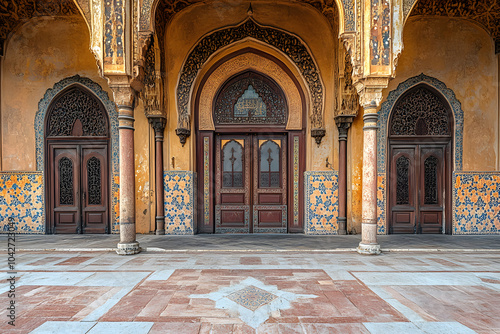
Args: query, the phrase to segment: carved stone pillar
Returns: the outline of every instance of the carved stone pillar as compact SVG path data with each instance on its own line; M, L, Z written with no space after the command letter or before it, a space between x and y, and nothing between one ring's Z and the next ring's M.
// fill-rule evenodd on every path
M135 94L134 90L130 87L128 76L112 76L108 78L110 87L113 91L114 99L118 109L119 130L120 166L120 241L117 246L117 253L120 255L130 255L139 253L141 249L136 239L135 214L135 171L134 148L134 100Z
M345 235L347 232L346 226L347 224L347 148L348 130L353 121L354 117L353 115L339 115L334 118L339 132L339 203L338 226L338 235Z
M357 249L359 254L375 255L380 253L380 246L377 242L377 138L377 124L378 116L376 112L377 107L374 103L369 105L364 105L364 114L363 118L364 122L363 163L362 188L362 240Z
M165 233L164 199L163 170L163 152L164 130L166 125L166 121L165 117L159 116L149 117L149 122L154 130L155 134L155 174L156 184L155 188L156 194L156 235L164 235Z

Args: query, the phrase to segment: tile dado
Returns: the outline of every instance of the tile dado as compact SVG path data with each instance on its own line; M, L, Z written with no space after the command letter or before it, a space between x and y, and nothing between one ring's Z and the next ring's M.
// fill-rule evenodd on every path
M338 175L337 171L309 171L304 173L305 191L305 233L311 235L325 235L338 233Z
M43 234L45 230L44 186L43 172L0 172L0 233L7 233L8 229L8 218L14 218L15 228L15 233L38 233Z
M196 215L195 207L196 201L194 190L196 187L196 173L191 171L164 171L165 215L165 234L178 235L188 235L196 233L196 223L195 219Z
M386 197L387 192L386 181L386 173L378 173L377 176L377 215L378 219L377 228L377 234L387 234L386 223L387 222L386 215L386 202L387 204Z
M455 172L453 176L453 234L500 234L500 172Z

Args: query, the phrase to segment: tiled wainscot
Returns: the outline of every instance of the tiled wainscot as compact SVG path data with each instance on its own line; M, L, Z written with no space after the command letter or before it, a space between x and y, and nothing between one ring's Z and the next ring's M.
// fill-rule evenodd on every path
M196 202L194 191L196 187L196 173L191 171L164 171L165 214L165 234L184 235L188 235L196 233L195 214L196 210L195 206Z
M453 178L453 234L500 234L500 172L455 172Z
M334 171L311 172L304 172L305 192L305 233L312 235L329 235L338 233L338 173Z
M9 229L9 218L13 220L16 233L45 233L44 188L43 172L0 172L0 227L1 233L7 233Z

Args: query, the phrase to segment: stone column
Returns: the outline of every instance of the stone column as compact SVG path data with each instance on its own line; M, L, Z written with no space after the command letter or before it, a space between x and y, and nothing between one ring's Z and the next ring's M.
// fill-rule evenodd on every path
M347 146L348 130L353 120L354 116L350 115L339 115L335 117L336 124L338 128L339 134L339 203L338 226L338 235L346 235L347 231L346 227L347 223Z
M164 235L165 233L164 199L163 170L163 151L164 131L166 123L166 119L161 116L149 117L150 123L155 132L155 177L156 183L155 187L156 195L156 235Z
M362 240L357 248L358 254L375 255L380 254L380 246L377 242L377 127L377 121L378 119L376 102L364 106L364 114L363 118L364 122L363 160L362 191Z
M117 253L120 255L130 255L139 253L141 249L136 239L135 216L135 170L134 147L134 100L135 94L134 90L130 87L128 76L114 76L108 78L110 87L113 91L114 99L118 109L119 130L120 170L120 241L117 246Z

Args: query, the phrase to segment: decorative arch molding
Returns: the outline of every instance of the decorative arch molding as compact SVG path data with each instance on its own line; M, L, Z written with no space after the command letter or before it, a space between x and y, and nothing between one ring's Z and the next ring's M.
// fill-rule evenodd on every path
M418 85L426 85L440 93L450 106L454 119L453 135L454 155L454 171L462 171L463 133L463 120L464 116L461 104L457 99L454 92L438 79L423 74L410 78L399 84L397 88L390 92L385 102L382 103L379 113L378 146L378 173L386 173L387 149L388 128L391 112L398 101L407 91Z
M64 79L58 82L50 89L48 89L39 103L34 122L36 154L36 161L37 171L44 172L44 166L45 152L44 148L45 140L45 121L47 113L51 103L62 93L68 89L75 86L79 86L95 96L103 105L108 115L110 136L111 140L111 197L111 229L112 233L117 232L119 228L118 222L119 218L119 145L118 114L115 105L109 98L108 94L103 90L101 86L90 79L76 75Z
M215 130L212 109L212 104L220 87L228 80L239 73L249 70L264 74L275 81L283 90L288 106L289 117L286 125L286 129L291 130L299 130L303 128L302 120L303 110L303 98L299 89L288 73L274 61L251 51L235 56L224 62L220 65L212 72L207 74L208 77L199 90L199 98L197 98L198 118L198 126L199 130Z
M155 31L155 19L157 10L164 10L160 15L168 20L177 13L191 5L202 2L201 0L143 0L140 9L139 27L140 31L147 31L151 32ZM339 33L350 32L355 31L355 0L340 0L328 1L306 0L300 0L301 3L309 4L318 10L327 18L331 25L336 23L333 22L337 11L339 18Z
M113 165L112 173L119 175L118 164L119 155L118 126L118 115L114 103L109 98L108 94L103 90L101 86L90 79L76 75L75 76L63 79L55 84L52 88L47 90L44 96L40 101L38 105L38 110L35 115L35 119L34 126L35 130L36 152L36 165L38 171L44 171L44 156L45 120L48 109L53 100L61 93L73 86L78 85L87 91L95 95L103 105L108 114L110 128L111 150Z
M190 53L185 62L179 78L177 89L177 99L178 117L177 132L182 139L189 135L191 127L190 101L195 80L203 66L215 52L234 43L247 38L251 38L267 44L275 48L285 54L297 68L305 80L311 96L311 108L310 119L312 129L324 131L323 117L324 87L317 66L307 48L299 38L281 30L260 26L250 18L240 25L216 31L201 39Z

